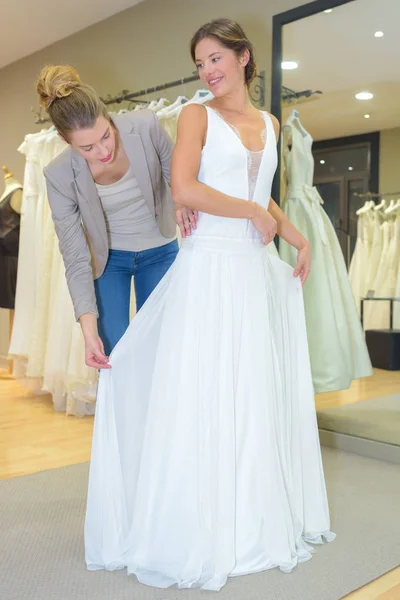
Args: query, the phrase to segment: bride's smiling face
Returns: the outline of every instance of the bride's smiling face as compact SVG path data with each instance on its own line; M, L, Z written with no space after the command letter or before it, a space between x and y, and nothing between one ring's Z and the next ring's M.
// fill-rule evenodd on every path
M235 51L227 48L213 38L209 37L202 40L197 44L195 51L195 61L201 81L208 87L215 97L221 97L231 92L238 87L245 84L245 67L249 60L249 53L246 49L243 54L238 57Z

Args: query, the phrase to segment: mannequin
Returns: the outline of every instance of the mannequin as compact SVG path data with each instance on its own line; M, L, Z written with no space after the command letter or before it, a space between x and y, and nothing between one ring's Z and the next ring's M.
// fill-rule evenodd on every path
M0 204L7 197L12 193L13 193L10 204L13 209L16 213L21 214L22 198L22 186L18 180L13 176L13 173L9 172L6 166L3 166L2 168L5 174L4 178L5 180L5 188L3 193L0 199Z
M294 108L293 108L285 124L282 128L282 132L284 143L285 141L285 147L291 143L291 130L294 125L300 133L301 133L303 137L307 137L308 133L301 124L298 111Z
M1 308L10 309L10 339L11 339L14 317L14 309L17 263L18 263L19 215L21 214L22 200L22 186L12 173L8 171L7 167L3 166L5 185L4 191L0 198L0 211L1 209L0 229L2 237L2 243L6 249L6 253L5 257L0 251L0 273L3 280L2 283L3 289L0 299ZM11 360L9 366L10 374L13 369L13 364Z

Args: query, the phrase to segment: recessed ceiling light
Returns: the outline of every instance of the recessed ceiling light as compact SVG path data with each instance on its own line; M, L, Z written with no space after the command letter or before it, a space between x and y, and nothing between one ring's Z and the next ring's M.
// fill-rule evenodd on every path
M384 36L384 33L381 31L376 31L374 34L374 35L376 38L380 38Z
M351 166L349 166L348 169L349 171L353 171L353 167Z
M355 98L359 100L369 100L373 98L373 94L369 92L365 91L361 92L360 92L355 95Z
M369 120L370 116L369 114L365 114L364 116L367 120L368 118Z
M323 12L327 14L332 13L333 9L327 9L323 11Z
M325 164L325 160L320 160L320 164Z
M298 62L294 61L283 61L281 64L282 69L285 70L294 70L298 68L299 64Z

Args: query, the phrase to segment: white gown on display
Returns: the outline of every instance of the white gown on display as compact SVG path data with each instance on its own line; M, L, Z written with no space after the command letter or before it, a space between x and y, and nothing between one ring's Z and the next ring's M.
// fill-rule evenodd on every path
M396 289L400 263L400 217L392 218L382 224L381 228L383 233L383 242L381 259L373 287L375 297L389 298L396 296ZM388 329L390 324L390 309L388 301L367 302L365 313L366 317L365 322L365 329Z
M366 213L359 216L357 223L357 238L349 269L349 276L358 314L360 315L361 311L361 299L364 298L368 290L368 286L367 282L368 278L369 252L368 235L367 231L369 226L370 214Z
M290 129L292 146L290 151L286 145L284 152L288 182L286 197L282 208L289 219L311 244L313 262L311 272L304 288L304 299L309 347L314 386L316 392L334 391L348 388L354 379L372 375L372 370L362 328L358 316L344 259L336 233L328 216L322 207L323 202L317 190L313 185L314 161L311 148L313 140L310 134L306 132L298 121L295 119L286 125ZM295 267L297 257L295 249L281 239L279 248L281 258Z
M86 562L89 570L126 568L143 583L158 587L178 586L218 590L226 583L227 577L252 573L275 567L288 571L311 557L313 543L333 540L317 428L300 279L293 277L293 269L267 251L250 220L223 218L200 213L197 231L182 242L178 258L134 319L110 356L112 369L101 372L98 390L85 527ZM202 153L198 180L222 192L245 200L251 196L253 165L260 163L253 199L267 208L277 160L276 142L271 118L264 112L267 134L264 150L248 166L249 154L238 137L214 110L206 106L208 118L207 141Z
M367 263L366 293L370 290L374 290L374 285L378 271L382 250L383 241L382 236L381 221L381 217L378 211L371 210L368 214L368 218L367 222L370 229L371 249L366 262L366 258L364 255L364 263Z
M34 392L44 391L51 393L55 409L78 415L93 414L97 376L96 370L86 367L84 359L84 340L74 316L72 304L65 278L65 270L60 252L48 202L43 168L66 147L55 130L51 128L36 134L27 135L19 150L26 156L21 222L20 243L16 297L15 318L9 353L14 359L13 375Z
M36 263L34 250L35 246L35 232L34 228L36 217L36 213L40 191L39 184L37 180L36 172L33 135L27 137L18 150L26 156L21 214L17 283L15 306L15 314L9 354L15 357L27 357L29 346L29 329L33 319L34 311Z
M400 211L396 218L397 231L399 252L397 266L397 271L394 276L395 283L394 288L394 296L400 300ZM394 302L393 311L393 326L395 330L400 330L400 301L398 302Z

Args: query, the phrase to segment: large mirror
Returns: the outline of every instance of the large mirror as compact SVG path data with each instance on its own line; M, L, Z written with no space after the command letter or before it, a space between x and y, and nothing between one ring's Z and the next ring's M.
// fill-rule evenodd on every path
M332 375L347 352L346 335L350 323L342 316L351 303L345 288L351 289L358 316L364 326L367 348L374 370L373 378L363 379L362 367L349 390L317 395L316 399L321 435L325 442L363 453L399 460L400 442L400 273L400 69L400 47L397 34L400 6L398 0L354 0L343 2L320 0L274 17L274 65L272 99L272 111L279 116L282 124L280 173L276 176L274 192L286 214L311 241L314 252L314 270L304 291L311 359L315 371L324 359L327 374L331 363ZM347 354L355 364L365 358L361 345ZM295 260L284 242L280 244L280 256L289 262ZM326 346L320 341L328 336L331 341ZM325 390L330 389L325 375Z

